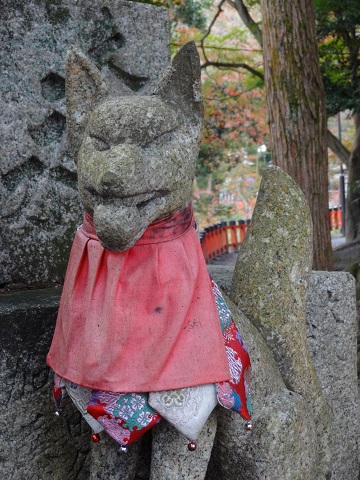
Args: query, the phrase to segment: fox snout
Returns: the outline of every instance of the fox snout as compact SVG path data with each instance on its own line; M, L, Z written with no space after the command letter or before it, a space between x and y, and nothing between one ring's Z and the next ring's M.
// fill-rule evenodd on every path
M140 174L143 169L144 163L142 152L140 147L136 145L125 144L114 146L104 152L95 152L83 158L82 167L92 183L92 187L99 196L106 197L123 197L129 195L141 178Z

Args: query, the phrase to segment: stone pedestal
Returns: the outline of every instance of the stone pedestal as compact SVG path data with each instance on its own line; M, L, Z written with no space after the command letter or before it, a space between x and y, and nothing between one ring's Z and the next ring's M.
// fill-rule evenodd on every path
M359 432L357 414L358 398L357 388L356 343L357 326L356 317L355 282L353 276L348 273L336 272L313 272L310 278L308 304L306 317L308 338L310 349L317 374L331 412L332 424L332 480L344 480L357 479L359 470L358 451Z
M31 479L35 480L44 479L60 480L65 479L88 480L90 457L90 431L74 406L69 402L61 417L55 417L53 403L51 398L52 374L46 365L45 360L52 336L60 297L61 289L50 289L38 291L30 291L0 296L0 373L1 377L0 394L0 403L3 407L0 419L1 452L0 473L2 478L13 478L19 480Z

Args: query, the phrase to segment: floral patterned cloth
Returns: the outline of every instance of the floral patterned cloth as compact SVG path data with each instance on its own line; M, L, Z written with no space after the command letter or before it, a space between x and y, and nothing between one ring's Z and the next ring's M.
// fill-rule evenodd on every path
M229 364L231 376L231 381L221 382L216 384L219 403L224 407L232 410L240 414L248 422L251 418L251 413L252 409L251 405L250 392L251 364L249 354L247 349L232 317L229 309L218 287L211 276L212 288L218 311L224 342Z
M129 445L161 420L161 415L149 405L147 393L121 393L92 390L86 411L102 425L105 431L121 445ZM212 289L218 312L223 339L231 374L231 380L215 384L219 404L238 413L246 420L250 420L251 416L250 383L250 376L251 366L248 352L227 305L217 285L210 276ZM54 383L54 399L57 410L64 395L64 383L62 378L55 374ZM185 419L191 409L191 415L194 415L192 403L183 402L183 414ZM176 389L176 395L181 394L182 389ZM183 389L185 394L188 389Z
M97 390L93 390L87 409L87 412L97 420L102 425L109 435L122 445L130 444L136 440L157 423L161 420L161 416L151 408L148 402L148 394L142 393L128 393L124 394L112 392L105 392Z

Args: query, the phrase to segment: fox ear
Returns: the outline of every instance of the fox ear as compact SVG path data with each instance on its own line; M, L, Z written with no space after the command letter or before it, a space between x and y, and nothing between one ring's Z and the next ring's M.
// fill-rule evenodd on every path
M173 59L172 64L165 73L162 79L154 92L155 95L158 95L168 102L173 104L181 109L185 114L189 115L192 121L197 124L202 122L203 116L203 99L201 91L201 76L200 61L195 42L192 41L184 45Z
M108 96L110 91L109 86L102 76L100 71L81 51L73 47L68 52L66 62L66 97L67 119L67 139L68 143L67 148L68 152L76 159L81 143L89 112L98 104L100 100Z

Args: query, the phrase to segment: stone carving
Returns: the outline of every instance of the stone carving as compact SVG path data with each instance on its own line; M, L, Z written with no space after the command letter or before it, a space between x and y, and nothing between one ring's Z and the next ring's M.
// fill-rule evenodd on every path
M293 180L278 168L274 167L265 172L252 224L241 247L230 296L252 319L254 327L242 313L237 318L242 330L247 331L253 354L263 371L254 368L258 407L255 417L259 428L250 442L242 432L242 422L224 412L219 414L219 432L210 472L228 478L238 478L239 471L246 472L246 478L259 478L266 473L274 478L287 478L293 470L303 479L327 479L330 474L330 419L325 401L314 370L307 343L305 320L306 288L311 265L312 230L309 208L300 189ZM111 97L111 88L91 62L78 51L72 51L68 59L67 76L69 98L68 109L69 123L74 129L69 138L74 154L78 151L79 191L85 208L92 217L101 243L109 250L121 251L130 248L152 221L161 216L185 207L190 199L190 190L198 148L201 118L200 93L198 89L199 71L195 62L196 54L194 46L189 45L180 52L152 97ZM168 445L178 445L177 433L165 440L163 427L154 432L153 460L151 477L177 478L197 463L206 463L206 448L174 467L174 458L181 458ZM164 101L179 102L179 91L190 105L178 109L178 119ZM97 461L91 467L92 475L106 474L106 468ZM258 458L266 457L272 445L274 449L271 461L259 465ZM231 460L224 462L222 447ZM279 425L284 415L287 419L279 431ZM204 469L197 478L206 478ZM128 466L122 461L123 475ZM250 462L252 448L257 452ZM186 61L191 68L184 72ZM229 455L228 443L233 447ZM148 147L155 140L153 149ZM304 455L298 455L299 447ZM161 444L162 452L156 451Z
M246 480L271 478L278 479L325 480L331 478L331 469L336 479L354 478L357 474L355 426L356 422L356 349L353 282L347 278L318 273L312 275L310 301L307 315L310 350L315 358L315 366L328 402L337 418L333 427L344 420L346 428L341 439L343 446L331 459L329 415L312 365L304 332L304 309L309 276L311 232L307 205L297 185L279 169L273 168L266 173L254 218L241 252L230 292L229 304L250 351L254 371L253 394L255 430L251 435L246 434L238 415L223 411L211 416L200 438L197 452L187 452L187 441L164 422L154 429L152 444L149 435L131 447L128 456L119 455L113 441L105 436L100 443L92 446L90 467L89 432L70 405L60 423L55 421L49 397L49 372L43 367L58 301L58 292L16 294L1 303L2 386L0 396L6 408L3 415L4 461L1 467L4 477L38 478L39 473L50 478L106 479L143 478L176 480L180 478ZM75 136L70 143L70 151L65 152L65 134L58 143L42 145L53 133L59 137L60 128L54 126L65 112L61 60L54 61L53 72L49 68L49 58L44 58L37 82L37 98L44 102L36 114L30 108L29 123L11 123L14 110L5 111L4 118L16 132L25 132L25 144L17 144L19 155L14 165L6 155L2 159L0 191L8 201L0 203L5 220L17 218L17 224L26 231L28 217L39 231L49 222L59 236L53 252L68 241L62 230L53 227L64 222L61 207L54 213L51 197L60 198L66 193L75 204L77 197L74 189L76 172L71 156L82 142L95 156L108 155L107 142L95 120L93 139L85 140L92 127L73 120ZM170 121L169 110L147 96L155 85L157 73L126 52L126 40L142 35L140 18L149 20L152 7L124 2L103 2L94 9L86 0L75 5L63 2L40 4L40 12L48 21L48 30L62 36L64 25L96 31L95 38L83 38L84 50L102 72L102 77L81 54L73 51L71 56L84 64L100 81L94 85L102 105L86 104L97 119L102 119L118 95L143 95ZM102 205L97 199L109 188L112 192L125 187L114 171L108 179L102 170L92 169L92 180L87 182L85 170L79 170L85 177L80 183L84 203L89 212L99 209L98 224L103 244L113 248L118 244L118 233L109 226L109 212L113 213L114 203ZM127 248L152 216L150 208L139 230L120 214L120 221L128 227L124 233L125 242L119 249ZM184 198L181 193L156 205L157 214L165 214L167 208L183 205ZM19 18L33 19L37 10L32 2L28 2L21 15L13 17L14 26ZM197 128L190 122L190 143L183 147L195 156ZM330 342L322 352L315 328L324 330ZM166 79L157 91L162 103L167 93ZM1 260L11 265L10 250L3 249ZM353 362L340 356L346 347L354 354ZM199 116L199 89L195 82L194 102ZM161 33L155 18L149 22L149 31L154 27L157 37ZM165 50L159 47L153 54L154 65L158 60ZM134 204L120 205L130 214ZM144 40L144 51L150 52L152 45ZM339 358L337 364L331 362L333 350ZM87 161L81 150L78 165ZM188 165L185 179L189 179L193 170ZM335 382L328 382L338 374L337 367L342 371ZM134 106L130 96L123 104ZM189 134L184 128L177 139ZM94 90L89 89L89 101L94 96ZM47 272L35 278L50 278ZM30 131L39 139L37 144L30 135ZM14 98L19 97L19 90L14 88ZM114 100L106 95L108 91L114 93ZM331 437L338 436L338 430L332 430ZM62 426L63 422L70 427L68 433ZM37 261L44 252L35 252ZM340 291L346 292L346 299L342 299ZM4 8L4 20L10 13ZM249 291L246 298L240 289ZM52 147L57 155L49 155ZM144 104L139 96L140 109ZM130 141L126 148L134 148ZM273 227L269 230L269 216Z
M138 94L151 91L169 62L169 19L165 9L121 0L93 2L89 0L69 1L24 0L4 3L0 23L0 47L4 54L1 58L1 97L0 104L2 113L0 125L2 136L0 147L0 285L15 283L46 286L63 280L74 231L81 221L81 211L75 182L77 169L72 156L66 149L65 64L66 52L72 44L78 45L98 67L114 91L124 94Z
M44 147L53 144L59 144L62 138L65 128L66 121L65 116L60 113L61 112L53 111L44 121L41 125L29 131L31 137L37 145Z
M55 73L51 72L46 77L41 80L41 92L44 99L50 102L58 101L65 97L65 79L61 76Z
M309 208L298 185L280 169L272 166L264 175L252 224L242 245L231 289L231 297L245 312L253 324L232 305L232 309L243 330L247 331L255 360L255 385L258 429L250 440L242 432L242 422L226 413L219 413L218 441L212 457L213 466L208 473L238 479L240 470L246 478L260 478L265 474L273 478L291 478L291 472L296 470L298 478L326 480L331 473L330 420L326 403L313 366L307 342L305 321L306 289L311 266L312 229ZM152 221L182 209L189 203L201 129L202 109L199 66L195 44L188 44L179 53L152 96L118 96L91 61L78 50L73 49L68 56L66 82L67 88L68 138L72 155L77 156L80 196L85 209L94 219L95 229L103 246L112 251L122 251L132 247ZM208 456L206 448L185 461L170 445L178 445L178 434L171 434L163 427L154 432L153 457L151 478L178 478L197 464L207 464ZM95 445L90 475L106 477L109 473L96 455ZM214 422L207 426L209 435L204 436L205 443L215 435ZM117 471L119 479L130 466L123 460ZM271 462L264 460L273 447ZM196 478L206 478L204 468ZM163 438L165 429L169 438Z
M143 352L138 362L130 355L136 365L143 365L146 378L140 385L141 368L137 369L130 381L123 376L120 382L118 373L113 375L115 388L138 392L194 385L199 377L208 381L227 380L229 370L223 338L218 320L217 311L210 311L214 303L208 277L188 206L191 200L191 193L201 134L203 109L200 76L200 62L194 42L184 46L178 53L151 95L118 95L94 64L77 49L71 49L68 55L66 73L68 150L77 159L79 194L86 212L84 224L89 216L93 218L96 234L106 251L102 249L105 255L130 249L145 233L155 235L160 222L146 230L155 220L166 218L168 223L178 221L159 238L153 237L159 243L164 242L170 230L173 241L165 255L169 253L179 262L176 266L186 271L175 280L179 287L175 290L167 278L169 268L159 269L157 260L150 272L151 280L155 272L167 286L159 285L159 301L154 320L160 331L173 319L176 353L176 360L172 364L167 353L160 365L161 373L155 368L155 379L146 390L135 390L149 384L150 369L146 370ZM89 385L79 377L67 376L66 369L74 371L70 363L71 352L77 351L75 363L83 365L95 347L98 337L86 343L90 349L82 358L77 348L66 349L69 344L60 331L72 332L70 316L61 307L53 342L47 360L56 373L82 385ZM211 411L217 404L215 384L205 391L202 385L195 391L195 405L187 402L184 408L197 410L197 426L182 424L177 411L175 423L181 432L186 429L188 438L195 440ZM117 371L118 357L118 341L124 341L122 335L115 332L116 324L129 330L140 330L113 320L105 312L95 316L111 329L115 340L109 343L104 354L113 359L111 368ZM145 261L132 267L127 263L123 270L130 270L124 279L134 292L134 305L141 285L129 273L145 267L154 256L152 249L146 261L146 251L140 249L139 253ZM92 367L92 387L98 390L107 389L98 385L112 374L96 376ZM231 375L238 384L246 370L246 363L240 371L237 360ZM96 301L93 291L91 309L97 304L109 309L111 299L107 302L102 294ZM65 296L73 293L77 287L69 289L68 275L65 283L62 306L70 305ZM106 272L113 271L106 261L104 272L108 291L112 290L109 284L115 276ZM183 352L189 350L194 360L184 373ZM213 368L207 360L205 345L211 338ZM189 335L185 333L190 328L206 328L206 338L199 332ZM182 378L166 372L168 362L173 372L180 365ZM85 278L79 291L81 298L87 302ZM115 287L125 303L131 302L116 282ZM140 352L149 348L145 341L139 350L136 339L131 340ZM90 272L98 256L89 254ZM78 258L76 236L71 258ZM150 308L144 292L144 300L138 309ZM174 311L174 297L181 301L178 312ZM153 331L150 345L160 346ZM89 324L89 315L84 316L84 335ZM180 290L184 287L192 292L180 297ZM164 418L175 419L174 415L168 415L159 409ZM111 256L117 260L126 260L126 255ZM189 312L202 321L194 324ZM100 466L92 462L91 474ZM143 322L147 336L149 322ZM106 422L103 426L109 430L113 426ZM169 220L169 215L177 212L177 216ZM80 307L76 299L71 305ZM72 334L66 338L73 344ZM129 311L129 320L136 316ZM204 355L197 357L203 347ZM157 248L159 259L163 253ZM118 297L114 308L119 308ZM241 397L241 406L247 402ZM111 348L115 356L108 355ZM151 295L156 297L154 286ZM97 359L103 356L96 351ZM110 473L102 466L105 475ZM70 261L68 273L73 268ZM234 355L239 353L229 348ZM197 305L201 303L201 314ZM140 416L133 419L140 422ZM97 242L95 248L101 248Z
M95 228L103 247L113 251L120 251L130 248L140 237L150 223L173 212L182 210L190 203L192 183L198 154L202 122L202 100L200 88L200 64L192 59L197 57L195 44L188 44L177 56L152 96L112 96L110 85L103 78L99 70L79 51L72 50L67 61L68 137L73 156L78 155L79 191L84 208L94 219Z

